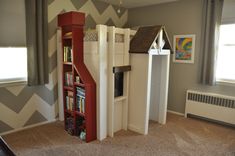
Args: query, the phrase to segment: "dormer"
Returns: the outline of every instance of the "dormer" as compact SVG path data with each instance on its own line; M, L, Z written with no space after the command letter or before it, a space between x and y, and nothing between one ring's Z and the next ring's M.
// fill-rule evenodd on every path
M172 53L173 53L172 47L167 34L164 26L160 25L158 26L150 26L140 27L133 38L132 39L130 44L130 48L129 53L140 53L145 54L162 55L166 55Z

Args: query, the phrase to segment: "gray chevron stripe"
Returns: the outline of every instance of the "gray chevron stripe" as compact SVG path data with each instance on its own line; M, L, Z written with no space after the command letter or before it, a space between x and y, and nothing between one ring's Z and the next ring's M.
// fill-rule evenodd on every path
M31 97L35 94L36 94L40 97L50 105L53 105L55 102L57 98L57 94L53 94L58 90L57 88L57 84L51 92L47 87L43 86L31 87L25 86L24 88L18 96L16 96L6 89L4 88L0 88L0 94L1 92L0 98L0 102L13 111L14 111L17 113L19 113Z
M86 17L86 23L85 27L86 31L88 29L95 29L96 27L96 23L92 17L93 16L89 15Z
M93 3L100 14L102 14L110 5L110 4L103 2L95 0L92 0Z
M47 119L39 112L37 111L36 110L25 124L24 126L26 126L36 124L38 123L47 121Z
M14 129L8 125L1 120L0 121L0 133L1 133L12 130Z
M71 0L71 1L76 9L78 10L89 0Z
M51 73L57 66L57 51L55 51L51 57L49 59L49 72Z
M115 26L115 25L112 19L110 18L105 24L105 25L110 26Z

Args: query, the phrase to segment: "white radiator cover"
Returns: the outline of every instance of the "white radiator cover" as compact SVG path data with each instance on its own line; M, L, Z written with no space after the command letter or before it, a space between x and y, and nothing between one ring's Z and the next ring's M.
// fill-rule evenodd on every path
M205 118L222 122L235 126L235 97L212 93L202 92L191 90L187 90L186 98L185 117L190 114Z

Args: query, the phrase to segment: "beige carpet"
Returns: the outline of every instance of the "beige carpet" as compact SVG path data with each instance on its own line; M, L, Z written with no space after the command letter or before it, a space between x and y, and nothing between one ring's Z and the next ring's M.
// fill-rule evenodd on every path
M4 136L4 138L17 155L28 156L96 156L169 156L224 156L235 156L235 129L222 126L194 119L188 119L172 114L168 114L167 123L166 125L160 125L154 122L150 122L149 134L146 136L140 135L136 133L128 131L121 131L115 134L115 137L106 139L102 142L96 141L89 143L84 143L77 138L69 135L63 130L63 124L60 122L49 124Z

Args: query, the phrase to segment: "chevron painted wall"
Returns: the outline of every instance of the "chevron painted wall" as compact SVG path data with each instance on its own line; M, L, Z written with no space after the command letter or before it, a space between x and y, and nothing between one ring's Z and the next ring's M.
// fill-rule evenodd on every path
M17 130L38 124L54 121L58 115L58 105L57 101L58 97L57 92L57 55L56 42L57 16L59 13L71 11L78 11L86 13L86 24L85 28L90 29L95 28L96 24L105 24L111 26L123 27L126 23L128 18L128 10L120 7L120 13L117 13L118 6L110 5L106 3L95 0L48 0L48 41L49 45L48 50L49 63L50 79L48 84L44 86L28 87L27 85L22 85L9 87L5 87L0 88L0 134L1 134Z

